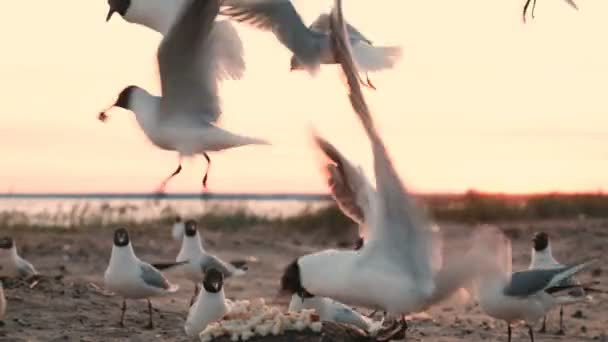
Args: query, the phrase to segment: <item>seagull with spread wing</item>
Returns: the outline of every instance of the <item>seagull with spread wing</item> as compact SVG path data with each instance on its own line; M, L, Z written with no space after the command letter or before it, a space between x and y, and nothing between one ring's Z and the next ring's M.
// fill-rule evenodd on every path
M168 181L180 172L182 158L202 154L208 162L208 166L203 177L203 187L206 188L210 159L207 152L224 150L250 144L270 144L265 140L232 133L218 126L217 122L222 112L218 92L218 77L222 76L222 71L218 70L214 50L222 45L221 36L210 34L219 10L219 0L193 0L181 10L181 14L159 46L157 57L159 65L162 91L162 96L155 96L140 87L132 85L123 89L112 107L120 107L132 111L138 123L151 142L161 149L178 152L178 167L160 185L159 192L163 192ZM107 118L106 110L99 115L99 119L103 121Z
M322 13L308 28L294 7L291 0L223 0L221 14L228 16L237 21L248 24L258 29L273 32L280 42L294 54L291 59L291 70L306 70L313 74L317 72L321 64L337 64L334 48L329 37L329 26L330 16ZM401 57L401 48L397 46L374 46L371 41L350 24L346 24L348 34L357 68L361 72L374 72L393 68ZM368 79L365 85L371 88L375 88Z

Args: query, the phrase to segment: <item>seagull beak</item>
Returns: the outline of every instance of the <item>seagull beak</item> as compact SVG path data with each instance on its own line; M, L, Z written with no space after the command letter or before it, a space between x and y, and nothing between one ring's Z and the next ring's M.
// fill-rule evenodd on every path
M116 11L113 8L110 8L107 15L106 20L107 23L111 18L112 16Z

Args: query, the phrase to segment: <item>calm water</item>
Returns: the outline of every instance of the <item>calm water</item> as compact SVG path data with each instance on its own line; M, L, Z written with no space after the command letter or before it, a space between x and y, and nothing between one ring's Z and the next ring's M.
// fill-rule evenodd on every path
M109 223L114 221L127 220L139 221L149 219L154 219L179 214L183 216L198 215L208 212L232 212L238 210L244 210L250 213L271 217L285 217L300 213L306 209L313 210L328 205L331 201L327 195L287 194L206 194L205 198L201 198L199 194L186 194L168 195L162 200L148 194L0 194L0 222L8 225L19 223L70 225L89 222Z

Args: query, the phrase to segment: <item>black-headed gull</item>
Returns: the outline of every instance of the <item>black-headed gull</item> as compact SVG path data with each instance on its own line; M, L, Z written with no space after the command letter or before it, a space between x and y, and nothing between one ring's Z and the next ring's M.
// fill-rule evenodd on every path
M549 236L546 232L540 232L535 234L533 240L533 246L531 254L531 261L528 269L554 269L566 266L560 263L553 257ZM581 287L575 287L568 291L563 295L556 298L557 301L560 305L560 313L559 334L564 334L563 319L563 305L583 301L588 299L584 289ZM567 286L580 284L575 277L570 277L565 279L560 285ZM543 319L542 326L539 332L546 332L546 315Z
M124 326L124 318L126 310L126 299L146 299L148 304L149 316L149 321L146 328L153 329L152 310L152 305L149 298L175 293L178 290L179 286L175 284L171 284L158 269L148 263L141 261L134 253L127 230L122 227L114 231L114 241L110 259L104 275L104 282L106 287L111 291L123 297L121 312L120 326Z
M291 70L306 70L313 74L317 72L321 64L333 64L337 63L334 57L333 49L329 36L329 14L322 14L307 28L302 19L295 9L291 0L225 0L222 4L221 14L226 15L237 21L249 24L259 29L273 32L278 40L294 54L291 59ZM351 25L347 24L348 36L352 45L354 58L359 72L373 72L393 68L401 57L401 48L396 46L386 47L373 46L372 42ZM368 78L366 85L374 88Z
M207 269L202 283L202 287L195 301L189 310L184 329L187 335L191 337L199 335L208 325L208 324L221 319L229 312L229 306L226 300L223 288L223 272L214 268Z
M172 226L172 232L171 230L172 238L176 241L181 241L183 236L184 228L184 223L181 217L182 216L177 215L174 219L174 222Z
M309 296L328 297L348 304L383 310L400 320L381 333L381 339L389 339L405 330L408 326L402 316L424 310L457 290L476 274L476 265L465 255L454 263L444 266L439 270L434 269L433 262L436 246L434 242L433 225L406 190L392 163L382 138L375 128L372 117L361 91L360 83L350 52L350 46L341 12L341 0L336 0L330 20L332 44L335 49L335 58L340 64L347 81L351 103L371 142L374 159L374 168L376 179L374 199L369 208L370 215L363 214L366 225L366 238L360 250L326 250L299 257L285 268L281 281L281 291L291 294L296 293L302 297ZM328 142L319 137L315 137L316 144L326 153Z
M8 236L0 238L0 277L23 278L27 278L38 274L38 273L32 264L20 256L17 251L16 244L13 238Z
M212 268L218 270L223 274L224 278L228 278L232 276L239 276L245 274L246 267L244 262L228 263L213 255L208 253L202 246L201 238L198 231L196 221L192 220L186 220L184 228L184 234L181 247L175 262L188 262L181 268L184 272L185 276L195 284L194 293L190 303L192 304L199 290L198 285L203 279L206 271Z
M508 341L511 341L511 325L522 321L526 323L531 341L535 341L532 325L538 322L551 309L557 304L556 295L563 291L567 291L582 285L562 285L564 280L586 269L594 260L587 261L552 269L541 269L512 272L511 249L510 241L500 232L487 230L479 237L485 241L489 249L495 252L495 260L494 267L488 267L478 279L475 284L477 299L483 312L492 317L507 322Z
M190 1L180 10L181 15L172 26L159 47L157 56L159 65L162 91L162 96L158 97L137 86L131 85L121 91L115 103L111 107L120 107L133 112L139 125L151 142L161 149L178 152L178 167L160 185L158 192L162 193L168 181L180 172L182 157L202 154L208 163L202 182L205 189L211 160L206 152L218 151L251 144L270 144L264 140L232 133L216 125L221 113L217 79L219 70L216 66L214 50L223 43L221 36L209 35L219 10L219 1ZM104 111L98 116L103 122L108 118Z

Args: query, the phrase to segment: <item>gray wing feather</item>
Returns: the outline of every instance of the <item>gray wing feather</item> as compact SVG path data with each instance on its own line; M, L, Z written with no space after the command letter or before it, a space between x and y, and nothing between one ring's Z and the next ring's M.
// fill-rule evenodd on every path
M201 267L203 274L207 269L214 268L223 273L225 278L232 276L236 270L236 268L230 264L225 262L222 260L212 255L205 255L201 260Z
M366 331L369 328L369 324L362 316L355 312L351 309L345 307L337 309L334 317L334 321L344 323L350 324L358 327Z
M559 286L573 286L580 285L580 282L573 276L566 278L559 283ZM576 297L583 297L586 295L585 290L581 287L576 287L574 288L573 288L567 292L569 296Z
M322 13L309 27L310 29L321 33L328 34L330 30L330 15L326 13ZM346 21L345 22L346 28L348 36L351 41L361 41L365 42L370 45L372 45L372 42L353 26Z
M554 269L542 269L519 271L512 274L510 283L504 288L503 293L508 296L519 297L526 297L543 290L547 287L555 276L571 268L569 265Z
M364 191L360 186L362 176L346 158L330 143L321 137L315 136L315 141L320 149L329 160L325 167L327 181L332 196L342 211L354 221L359 224L363 224L365 217L365 211L369 208L363 208L361 205L369 207L369 203L359 203L370 201L366 197Z
M18 267L18 272L20 277L28 277L37 274L37 272L31 263L21 258Z
M165 115L181 115L189 119L193 116L204 116L202 121L199 117L199 122L211 122L217 120L221 112L218 94L218 87L214 67L212 45L208 38L219 10L219 0L192 0L183 8L180 16L160 45L157 54L162 87L161 112Z
M312 30L306 27L302 19L293 6L290 0L226 0L221 4L226 7L222 9L221 14L228 16L237 21L249 24L259 29L273 32L279 41L296 55L299 61L308 66L315 66L319 64L324 40L326 40L326 35Z
M161 272L149 264L145 263L140 264L141 277L144 282L149 286L158 288L163 289L169 289L170 285L167 279L163 276Z

